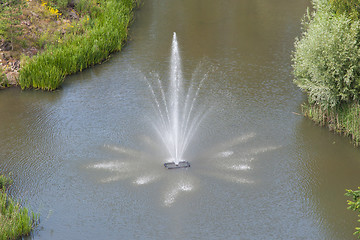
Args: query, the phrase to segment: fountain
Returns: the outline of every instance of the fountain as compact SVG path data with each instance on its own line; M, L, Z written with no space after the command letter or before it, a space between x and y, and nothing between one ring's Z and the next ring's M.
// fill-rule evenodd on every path
M109 172L99 182L107 183L129 179L136 186L156 185L154 189L160 189L163 201L163 206L170 207L184 194L195 191L201 186L202 176L218 179L237 184L251 184L256 182L250 177L255 168L252 163L257 160L257 156L277 149L282 146L271 145L263 147L256 144L255 138L258 134L251 132L237 134L237 130L227 125L230 121L226 119L232 116L226 109L233 95L222 90L218 83L222 84L221 79L226 78L221 70L205 58L199 62L188 81L182 74L181 59L176 34L174 32L172 43L169 72L168 76L160 77L157 72L140 72L148 86L147 92L150 96L145 100L152 109L145 107L146 111L142 116L146 116L147 123L152 124L153 128L146 127L145 134L139 135L138 141L132 147L115 144L104 144L105 153L110 151L115 154L112 160L101 160L88 166L89 169L95 169ZM160 163L167 169L179 169L175 173L162 170ZM194 166L193 162L200 166L189 171L190 163ZM225 132L228 128L232 133Z
M191 83L189 89L184 89L183 82L183 77L181 67L181 61L176 34L174 31L173 35L170 68L170 84L165 94L163 85L158 77L157 83L160 94L155 94L155 88L148 82L152 94L154 106L153 106L157 114L157 118L154 125L155 129L167 150L169 157L164 165L167 169L184 168L190 167L190 163L183 159L183 156L193 136L206 114L204 111L194 111L194 109L201 86L206 76L197 84Z

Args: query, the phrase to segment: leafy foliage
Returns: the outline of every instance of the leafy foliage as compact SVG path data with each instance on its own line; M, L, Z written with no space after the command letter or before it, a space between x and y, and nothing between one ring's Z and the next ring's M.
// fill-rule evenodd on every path
M359 186L358 190L352 191L354 190L346 190L345 196L351 197L352 199L353 200L348 200L348 209L355 211L358 211L360 214L360 188ZM354 235L358 235L359 240L360 238L360 227L356 227L356 232L355 230ZM360 222L360 219L357 221ZM360 218L360 215L359 216Z
M359 16L360 8L360 4L359 0L330 0L330 4L332 9L338 14L342 14L344 13L349 16L353 19L358 19L360 15Z
M344 14L337 15L331 9L327 0L318 0L314 1L316 11L312 14L308 14L307 20L304 20L305 31L300 40L297 39L295 45L295 52L293 58L293 63L295 79L294 81L298 86L309 94L309 103L320 105L324 109L341 105L343 103L359 100L360 84L360 49L359 45L360 21L356 20L352 20Z

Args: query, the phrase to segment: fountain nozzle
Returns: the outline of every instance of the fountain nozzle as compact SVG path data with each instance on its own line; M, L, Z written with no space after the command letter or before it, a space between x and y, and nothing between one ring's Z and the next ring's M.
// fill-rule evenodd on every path
M165 168L170 169L184 168L188 168L190 167L190 163L186 161L182 161L178 162L170 162L164 163Z

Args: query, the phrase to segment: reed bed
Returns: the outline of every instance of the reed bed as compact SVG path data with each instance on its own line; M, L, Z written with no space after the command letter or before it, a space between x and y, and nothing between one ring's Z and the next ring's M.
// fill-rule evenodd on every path
M7 186L11 183L10 179L0 174L0 240L17 239L23 236L29 235L32 230L38 222L38 217L32 212L30 218L29 214L29 210L26 208L21 206L19 202L14 201L7 193L6 190Z
M54 90L60 86L64 80L65 76L72 74L102 62L107 59L112 52L120 51L124 42L127 38L128 34L128 27L133 17L133 10L138 4L138 0L124 0L120 1L114 0L103 0L99 2L100 9L81 34L73 34L65 37L61 44L49 46L44 52L27 60L20 70L19 83L22 89L29 88L33 88L47 90Z
M326 126L333 131L351 138L353 143L358 147L360 144L360 104L357 102L350 104L343 104L334 108L324 109L318 105L312 104L307 103L302 105L302 110L305 116L307 116L318 124L322 126Z

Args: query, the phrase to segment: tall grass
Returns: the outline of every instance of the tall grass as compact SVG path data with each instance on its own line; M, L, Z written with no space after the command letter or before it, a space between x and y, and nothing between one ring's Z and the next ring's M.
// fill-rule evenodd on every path
M4 176L0 174L0 240L17 239L22 236L29 235L31 231L38 222L38 218L33 212L29 217L29 210L26 208L21 206L18 202L14 201L11 197L9 197L6 191L7 186L11 183L11 180Z
M3 189L5 189L8 185L12 183L11 179L4 176L5 175L0 175L0 190Z
M38 55L27 61L20 71L19 82L22 89L29 88L36 88L46 90L53 90L59 87L62 83L66 75L72 74L99 63L107 59L110 53L121 50L123 42L127 39L127 30L133 16L133 9L138 5L137 0L124 0L120 1L114 0L99 0L100 10L85 30L83 34L79 35L74 34L66 37L62 44L47 47L46 51Z
M315 104L311 104L307 103L302 105L302 110L305 116L307 116L318 124L322 126L327 126L331 130L338 133L351 138L353 142L356 146L360 146L360 104L357 102L350 104L343 104L334 108L329 108L325 110L320 106Z

